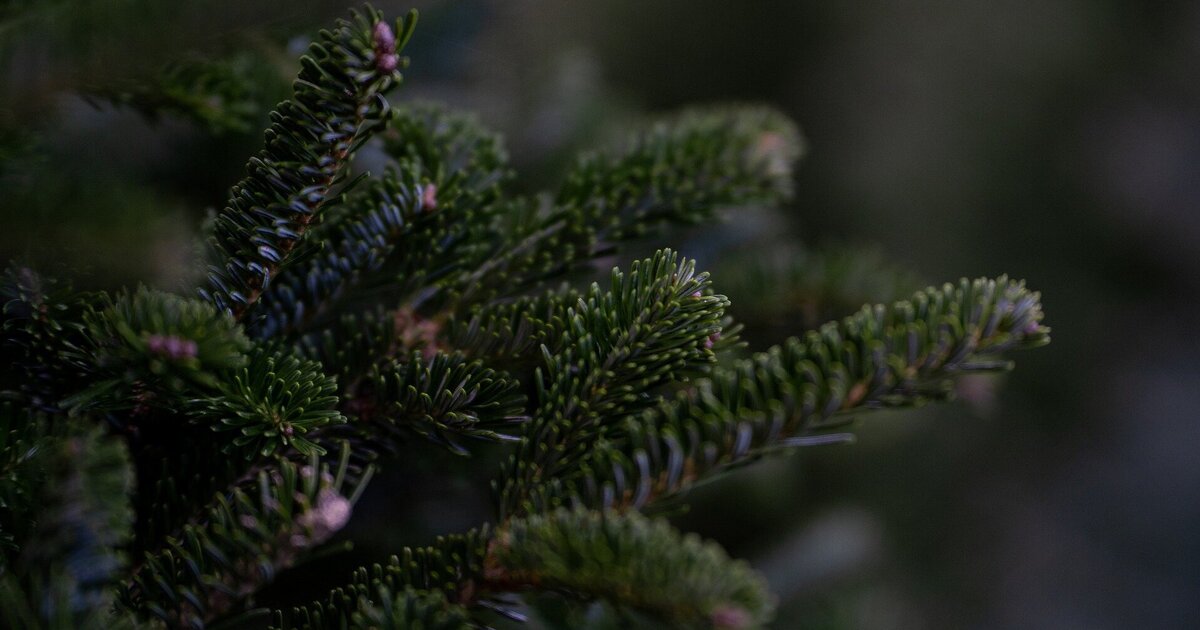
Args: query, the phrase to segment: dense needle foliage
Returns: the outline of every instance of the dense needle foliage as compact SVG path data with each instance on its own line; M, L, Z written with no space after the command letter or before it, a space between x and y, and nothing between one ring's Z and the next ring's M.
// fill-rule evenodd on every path
M471 628L525 617L529 599L550 591L575 601L604 600L621 620L701 628L755 628L770 623L774 604L762 578L716 545L676 530L652 508L715 475L780 449L842 441L849 413L944 399L957 376L1010 368L1004 354L1048 342L1038 295L1004 276L935 286L799 334L760 354L744 357L720 282L674 251L663 249L585 287L576 282L625 240L663 234L663 226L713 224L725 207L780 204L792 195L791 170L802 146L795 125L767 107L733 106L689 110L633 134L627 144L579 157L555 191L518 196L502 143L471 116L430 104L394 104L384 96L400 79L416 14L391 22L368 7L320 35L303 59L291 98L273 112L264 145L209 227L206 278L192 295L140 288L109 295L77 292L15 262L3 276L0 439L0 624L10 627L204 627L223 622L309 628ZM278 574L302 562L345 526L375 469L415 453L469 456L492 442L508 453L495 481L495 520L363 567L323 598L272 611L258 609L255 595ZM157 101L153 84L116 99L155 111L180 109L197 95L176 89ZM389 163L379 175L350 178L355 151L375 138ZM196 93L244 85L226 78L188 83ZM190 65L173 69L173 86L204 71ZM864 272L894 278L873 262ZM791 273L816 273L799 260Z

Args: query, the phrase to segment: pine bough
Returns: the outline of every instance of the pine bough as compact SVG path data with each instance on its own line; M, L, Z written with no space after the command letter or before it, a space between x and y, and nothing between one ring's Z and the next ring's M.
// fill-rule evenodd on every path
M369 7L319 37L303 60L293 97L274 112L265 145L211 226L209 276L195 299L144 289L113 295L77 293L14 265L2 282L4 398L0 420L0 624L9 627L203 627L253 613L256 591L305 558L346 524L375 467L431 443L462 456L486 442L513 443L496 481L496 521L362 568L324 599L273 613L275 626L306 628L471 628L502 615L520 618L520 597L545 590L593 600L680 627L753 628L769 622L773 604L761 578L713 544L676 531L647 508L721 472L778 449L843 440L830 430L850 412L945 398L955 376L1010 367L1002 355L1048 342L1037 294L1004 277L932 287L891 305L870 306L755 356L717 363L717 353L733 354L737 328L724 313L729 302L693 264L666 249L582 290L560 285L625 240L671 225L711 222L722 207L783 202L801 142L791 122L767 108L740 107L688 111L637 134L626 146L580 158L557 191L530 197L510 194L512 176L500 141L468 116L425 104L394 108L384 97L407 61L399 56L415 25L415 14L390 24ZM376 137L391 161L382 175L346 185L353 152Z

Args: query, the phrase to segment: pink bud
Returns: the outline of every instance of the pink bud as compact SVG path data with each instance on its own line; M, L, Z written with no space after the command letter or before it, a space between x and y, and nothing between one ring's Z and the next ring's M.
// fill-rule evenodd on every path
M428 184L424 189L422 193L422 199L421 210L429 211L437 208L437 199L436 195L437 191L437 186L433 184Z
M195 341L171 335L155 335L148 336L146 340L147 348L150 352L161 355L174 360L194 358L198 352L198 347Z
M394 32L386 21L380 21L375 24L373 31L373 41L376 49L385 52L394 52L395 42Z
M377 69L381 72L391 74L399 65L399 58L396 54L396 43L395 36L390 26L384 20L375 24L373 31L373 43Z
M162 354L165 352L165 337L158 335L152 335L147 338L147 348L152 352Z
M377 67L381 72L390 73L394 71L399 66L399 59L397 55L393 53L385 53L377 58Z
M739 607L725 605L712 610L711 617L712 624L716 629L729 630L735 630L745 628L749 626L751 622L750 614L744 609Z

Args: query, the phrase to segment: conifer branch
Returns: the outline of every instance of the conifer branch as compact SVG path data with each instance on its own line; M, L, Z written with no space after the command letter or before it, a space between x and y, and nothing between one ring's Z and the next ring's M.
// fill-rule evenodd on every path
M294 85L293 100L283 102L273 114L264 150L248 163L248 177L232 188L229 204L216 218L211 244L218 257L209 274L209 285L201 295L240 319L267 288L280 267L289 262L291 254L341 178L355 150L386 122L387 102L381 95L401 79L399 70L405 63L398 55L410 37L416 21L415 12L397 22L395 31L383 20L380 13L368 7L331 31L323 31L301 62L303 67Z
M437 591L419 591L409 588L393 595L388 588L380 588L375 602L360 597L358 609L351 613L349 630L405 630L416 628L431 630L468 630L479 627L471 621L468 611L463 607L449 602L443 594ZM324 627L319 621L296 626L295 630L311 630Z
M320 363L300 360L291 355L277 355L257 348L253 354L249 365L233 373L228 384L216 395L192 400L189 414L194 422L209 426L213 431L238 433L225 446L225 453L266 457L276 452L291 448L306 456L311 453L324 454L324 449L305 435L328 424L345 422L345 418L337 411L338 402L336 378L326 376Z
M995 357L1009 351L1040 346L1049 342L1049 328L1041 325L1042 313L1038 294L1027 290L1022 283L1002 277L995 280L982 279L925 290L891 306L866 307L858 313L715 373L648 412L628 419L605 436L606 440L586 454L574 474L549 481L539 499L543 510L564 501L616 508L639 507L686 489L706 476L751 460L774 448L842 440L842 436L823 435L828 423L838 415L859 410L912 405L949 396L949 379L966 374L1009 369L1011 364Z
M260 116L279 98L278 92L288 89L285 81L275 64L263 59L263 50L231 55L213 60L190 56L172 60L150 76L137 81L126 81L116 85L86 89L82 95L88 102L106 101L115 105L132 108L152 121L167 115L181 117L195 123L211 134L249 133Z
M222 372L220 385L213 390L202 390L203 396L190 399L178 410L183 417L158 417L142 426L137 438L145 444L139 451L138 550L153 555L210 517L213 501L229 500L231 489L250 482L265 472L278 471L281 457L303 460L311 455L324 454L326 446L340 447L334 443L318 444L311 434L319 428L346 421L337 410L336 381L324 374L318 364L255 347L246 366ZM363 466L355 466L355 479L368 473Z
M536 296L517 298L511 301L477 305L464 317L451 317L446 324L445 340L447 344L480 359L501 364L525 364L541 358L540 348L544 346L555 351L561 347L563 333L567 330L568 310L584 296L569 288L564 288L558 291L548 291Z
M621 220L612 222L617 234L644 229L657 220L696 222L710 218L718 208L751 203L776 203L792 195L792 169L802 150L802 141L795 125L782 114L762 106L735 107L690 109L653 125L650 129L633 136L624 149L584 155L567 176L554 201L557 206L583 209L586 217L604 215Z
M439 600L447 601L444 609L451 619L460 618L462 610L455 603L472 601L483 576L489 534L486 528L459 535L440 537L432 546L404 549L400 555L391 557L387 562L356 570L347 585L332 590L328 596L307 606L294 608L290 611L276 611L275 629L300 628L307 630L337 629L352 627L356 616L360 619L383 607L396 593L412 593L429 605L440 607Z
M507 243L477 272L465 278L466 302L495 299L558 277L610 251L617 242L650 234L663 224L696 224L713 218L719 209L753 203L776 204L791 196L791 170L802 149L798 130L787 118L765 107L742 107L687 110L636 135L621 149L581 157L556 194L542 202L528 201L507 214L512 231Z
M185 392L195 388L213 392L226 372L245 365L250 342L229 315L200 300L143 288L100 300L100 307L84 315L88 344L70 354L80 363L88 365L86 387L64 400L63 404L75 410L130 411L134 416L146 414L151 407L175 411L186 399Z
M86 307L86 298L65 286L44 278L28 267L9 265L0 279L0 333L4 334L0 347L0 376L4 376L0 391L8 398L26 400L31 408L48 412L61 412L60 401L77 382L78 377L89 369L89 363L78 361L80 347L86 343L81 317Z
M478 232L491 221L486 217L499 210L493 206L478 210L466 203L460 189L441 187L422 176L421 166L411 165L401 170L390 169L379 179L368 182L336 210L329 224L323 227L320 236L327 244L326 250L285 270L267 293L262 317L249 325L253 334L260 338L318 335L336 324L336 314L352 314L364 304L397 303L396 316L401 318L440 291L439 286L470 268L471 261L481 258L493 242Z
M627 146L582 157L554 192L515 197L501 140L469 116L426 104L391 110L382 95L400 79L401 51L412 33L414 15L390 26L369 6L318 39L304 59L292 96L273 113L264 148L212 223L210 272L200 300L149 290L86 294L58 288L25 268L11 267L0 282L0 625L19 627L198 627L238 623L267 610L253 608L255 596L278 574L305 559L343 527L377 463L431 443L465 456L467 440L519 441L495 483L500 523L445 537L360 570L318 602L274 614L279 628L474 628L494 613L518 619L515 599L539 590L613 603L629 618L643 613L673 627L754 628L769 622L773 605L761 578L719 549L638 511L775 450L847 439L831 430L854 412L945 398L958 375L1009 368L1004 353L1049 342L1038 296L1004 277L930 288L889 306L872 306L744 360L720 368L715 355L737 341L726 297L713 293L706 275L668 249L613 274L605 287L545 289L625 242L662 227L709 222L724 208L786 201L802 140L790 120L766 108L694 109L637 135ZM780 284L827 301L861 285L894 287L908 281L866 255L813 257L788 250L782 262L751 268L740 284L761 289ZM354 151L377 133L390 164L379 178L345 179ZM246 85L198 67L169 78L237 96ZM187 85L162 104L207 116ZM777 294L755 311L794 312L797 306ZM209 112L213 123L233 120L235 112Z
M430 103L410 103L393 110L389 127L381 134L385 152L398 164L419 163L437 185L438 191L455 190L462 196L459 204L479 210L497 200L514 175L508 163L508 156L502 140L496 133L485 128L474 114L450 109L443 105Z
M560 476L588 452L612 422L656 403L655 388L704 368L715 359L710 348L713 335L718 335L726 298L707 294L708 274L696 273L692 261L679 262L675 253L666 250L634 264L628 275L614 269L609 292L601 291L598 284L569 312L562 347L553 353L543 345L545 371L538 375L538 407L506 472L500 497L502 519L522 512L527 494L542 482Z
M325 328L301 336L291 348L297 356L316 361L334 371L337 377L340 391L346 398L352 398L358 384L379 364L422 349L435 350L433 335L417 334L419 330L416 326L404 326L395 313L380 306L362 312L344 314Z
M496 204L501 186L510 176L503 148L498 138L465 114L441 111L430 106L412 106L391 111L391 129L384 134L385 148L395 161L379 180L372 180L342 203L331 208L326 224L317 228L314 235L329 244L323 252L282 272L268 292L264 316L250 325L259 337L290 335L312 327L337 306L352 303L355 295L366 295L375 300L399 300L420 289L434 291L432 287L486 257L496 239L482 237L502 208Z
M515 519L497 533L489 549L484 574L488 590L555 589L612 602L654 614L672 627L731 629L759 628L771 618L774 605L764 580L743 563L731 560L718 545L678 533L664 520L651 520L635 512L623 513L582 510L561 510Z
M296 347L301 356L315 357L332 366L340 366L340 410L353 420L347 425L324 432L322 439L348 439L356 445L357 455L366 461L376 456L400 454L413 437L428 439L459 454L468 454L457 438L463 436L492 441L514 439L506 433L525 421L524 396L516 379L456 352L446 353L438 350L433 330L422 336L420 327L409 324L398 315L378 310L344 316L336 327L325 330L321 336L306 335Z
M22 432L40 434L39 440L25 443L38 449L25 454L20 469L10 469L6 472L19 475L28 501L36 501L37 516L29 521L29 513L5 515L4 519L15 537L9 561L0 567L0 623L7 627L103 627L111 604L111 589L127 563L121 549L129 540L132 518L128 500L133 481L127 451L121 442L108 439L101 429L81 418L63 419L56 428L47 426L45 417L10 418L6 423L16 429L23 421L42 425ZM7 448L0 448L8 457L14 454Z
M405 434L416 434L463 455L470 453L456 441L458 436L494 441L517 440L506 432L525 422L524 399L516 381L492 370L477 361L469 361L459 354L448 355L439 353L427 359L416 353L403 362L397 361L375 373L367 393L356 398L353 404L361 419L360 429L378 444L403 442Z
M352 486L346 485L349 445L344 446L336 468L312 455L305 466L283 460L270 471L262 470L227 495L218 494L203 518L184 527L177 537L169 537L161 550L147 554L121 596L122 606L141 615L158 619L172 627L200 627L234 610L239 601L273 579L278 572L295 564L301 557L331 537L348 522L362 479Z
M397 256L419 256L428 251L416 247L433 241L435 233L445 230L446 215L427 205L426 190L436 190L423 176L419 164L403 170L388 170L383 177L368 182L362 191L352 194L343 206L338 208L321 235L327 246L322 252L283 271L267 291L262 316L250 326L259 339L292 335L305 330L340 304L351 290L374 278L376 285L393 279L394 275L381 272Z

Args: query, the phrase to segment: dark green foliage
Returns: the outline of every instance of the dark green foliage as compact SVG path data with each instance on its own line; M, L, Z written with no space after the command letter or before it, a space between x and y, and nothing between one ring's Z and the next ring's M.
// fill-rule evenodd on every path
M82 350L92 364L89 388L72 396L68 402L74 408L102 408L110 411L114 406L124 409L148 406L176 406L180 401L179 396L189 385L211 390L217 388L222 372L244 366L250 342L228 314L219 312L211 304L167 293L140 288L135 292L118 295L103 307L86 315L85 322L90 343Z
M695 535L682 535L663 520L651 520L636 513L597 512L588 510L560 510L511 521L506 529L498 533L490 553L485 576L495 586L561 589L594 597L599 596L649 612L674 627L732 629L760 628L771 617L773 603L763 580L744 563L731 560L718 545L703 542Z
M472 117L425 105L392 110L391 127L384 137L386 150L394 161L380 178L369 181L330 209L327 222L314 233L327 244L322 252L282 272L270 288L265 313L251 325L262 337L300 332L326 319L335 308L364 293L375 299L402 299L418 289L432 290L434 284L447 282L489 254L493 239L481 238L480 230L485 230L502 207L494 204L508 175L505 154L498 138L482 129Z
M312 453L324 454L324 449L305 436L310 432L327 425L346 421L337 410L336 379L326 376L319 363L301 360L289 355L276 355L256 349L249 364L238 370L228 379L229 383L216 395L192 401L190 415L194 421L218 431L236 432L226 449L230 454L241 453L266 455L292 448L304 455Z
M347 586L333 590L326 599L302 608L295 608L287 615L277 611L276 628L333 629L353 627L351 623L360 623L364 615L371 614L377 617L388 609L387 603L395 593L412 590L439 594L447 601L470 600L483 577L487 543L489 533L486 529L440 538L431 547L405 548L399 556L394 556L385 564L356 570ZM438 599L427 599L414 611L394 605L390 607L394 616L390 622L400 624L416 611L432 614L435 621L440 617L432 606ZM453 621L460 608L448 605L446 615Z
M397 313L387 311L381 305L359 313L351 313L343 315L322 330L302 336L292 347L298 355L320 362L330 370L336 370L340 387L344 391L352 391L376 366L389 359L407 354L410 347L430 342L421 335L415 335L408 329L398 324Z
M0 348L0 373L4 378L0 390L7 392L7 396L25 400L32 409L56 410L71 381L87 368L71 360L84 340L83 325L78 321L83 309L83 301L68 288L43 278L31 269L15 265L7 268L0 282L0 300L3 304L0 313L0 328L4 335Z
M271 310L253 325L259 337L291 334L305 330L311 323L332 311L351 290L370 280L371 275L380 272L393 255L407 256L416 253L407 241L420 239L414 232L429 228L434 215L425 212L421 179L419 171L398 172L390 169L383 178L370 182L365 191L356 191L320 234L327 244L322 252L282 273L268 291L266 303Z
M741 357L730 302L692 262L665 248L588 287L572 287L574 276L627 240L653 235L663 225L705 224L732 207L777 204L791 195L791 169L802 144L793 123L770 109L744 106L687 111L636 134L626 146L580 158L555 191L520 197L500 139L470 116L431 105L390 106L382 95L400 80L398 53L413 31L412 15L392 28L369 6L312 44L290 98L272 114L265 147L210 227L210 274L198 300L143 288L111 295L74 293L15 265L2 277L0 450L0 623L13 627L199 627L260 621L271 612L258 597L277 575L315 554L342 529L375 469L399 461L423 480L422 462L450 453L505 458L496 480L497 522L401 550L386 563L362 567L311 605L298 607L294 592L277 595L274 622L281 628L475 628L503 616L519 621L530 602L551 593L569 610L600 600L615 619L696 628L755 628L769 623L774 605L761 577L714 545L642 515L638 510L777 449L847 440L831 430L857 411L944 399L955 376L1009 368L1005 353L1048 342L1037 294L1004 277L930 288L890 306L870 306L750 357ZM750 304L794 330L882 285L893 291L911 281L870 256L815 256L791 251L749 266L729 288L754 291L782 284L778 299ZM191 83L154 109L180 109L217 125L234 124L236 110L206 112L196 94L228 92L231 106L247 86L213 69L178 67L169 80ZM380 135L385 171L346 182L355 149Z
M112 588L126 564L121 548L129 539L132 516L127 502L133 479L124 443L107 439L102 429L81 420L61 420L53 427L45 416L19 417L19 412L3 410L9 440L17 432L24 433L23 440L6 443L2 451L6 458L5 520L6 535L11 535L4 565L0 565L0 621L6 627L97 628L104 624L112 602ZM16 482L25 485L24 496L14 499L11 489ZM29 499L36 495L37 505L31 505Z
M791 195L790 169L802 146L797 129L788 119L767 108L736 107L688 111L633 137L626 147L581 158L557 193L543 200L524 200L505 213L505 241L477 272L469 275L462 291L474 301L502 297L560 276L612 250L615 242L647 235L665 224L693 224L712 219L718 209L753 203L776 204Z
M530 489L543 481L565 474L603 435L608 423L652 405L657 399L655 389L710 364L715 358L710 348L712 336L719 334L725 298L708 294L707 274L694 272L694 261L679 262L674 252L666 251L634 265L627 275L614 270L609 292L602 291L597 285L566 314L561 342L554 348L543 346L545 364L538 377L538 407L512 460L501 491L502 516L520 512Z
M10 559L8 555L19 550L17 539L34 523L33 514L38 493L45 478L45 471L40 456L44 447L49 441L45 434L45 423L36 421L8 404L0 406L0 490L0 552L0 569L7 567Z
M136 570L131 584L121 597L125 606L163 621L173 627L199 627L233 608L240 597L273 579L276 572L292 566L346 524L357 496L344 488L349 451L346 446L337 469L320 462L314 454L304 466L284 461L270 471L262 470L239 484L229 496L218 495L210 510L202 518L184 527L178 537L169 537L162 551L147 554Z
M447 110L442 106L430 103L408 104L394 110L388 130L382 134L384 150L398 163L419 163L441 192L455 189L463 196L462 205L481 208L499 197L503 187L514 176L508 166L508 156L500 137L482 126L473 114Z
M356 630L402 630L412 628L420 628L424 630L465 630L473 627L468 612L464 607L451 604L438 592L423 592L408 588L393 596L387 589L380 589L378 604L372 604L360 599L360 608L352 615L349 627Z
M582 294L569 288L564 288L559 291L549 291L536 296L518 298L512 301L476 306L466 317L449 319L446 336L449 344L465 349L474 356L501 363L521 364L540 358L542 346L556 350L560 345L562 332L567 329L568 310L580 301Z
M759 456L774 447L843 440L846 436L823 433L832 418L852 411L911 405L948 396L952 378L976 372L1008 369L1011 364L994 359L1001 352L1044 345L1049 340L1037 294L1028 292L1021 283L1002 278L994 281L983 279L926 290L890 307L866 307L859 312L717 372L640 417L630 418L582 457L577 475L555 478L540 498L553 504L568 497L596 507L641 507L658 498L681 491L707 475Z
M274 103L276 83L283 83L276 68L264 59L262 54L246 52L215 60L188 57L171 61L155 74L141 81L132 81L119 85L93 88L84 94L86 98L105 101L135 109L148 118L156 119L165 115L178 116L192 121L211 133L248 133L261 114Z
M402 362L398 361L378 371L374 376L364 414L372 423L414 432L464 455L469 453L453 438L463 436L495 441L516 439L500 431L509 431L524 420L524 397L520 392L516 381L485 367L482 363L468 361L460 354L448 355L438 353L426 360L419 353Z
M803 149L798 131L791 121L771 109L755 107L692 109L632 137L625 148L608 153L602 152L580 158L556 196L557 206L585 208L586 216L602 218L619 230L641 230L653 221L667 219L697 222L712 216L712 209L756 202L773 202L792 195L792 167Z
M289 335L308 329L358 292L369 292L377 299L388 295L401 296L423 281L435 280L424 273L431 261L448 255L447 249L463 241L461 232L471 225L471 214L453 205L453 196L443 193L435 202L431 191L438 189L425 179L420 166L414 165L407 171L388 169L381 178L369 182L333 211L329 222L318 234L327 243L324 251L282 273L267 295L267 311L253 326L259 336Z
M270 283L277 269L284 264L339 182L356 148L386 121L387 103L381 95L400 79L399 68L403 65L397 55L410 37L416 20L415 14L397 22L395 34L374 9L368 9L331 31L324 31L301 61L302 69L295 83L293 99L280 104L266 133L266 148L248 163L248 177L232 188L229 205L217 216L211 243L216 255L204 296L222 309L240 317Z

